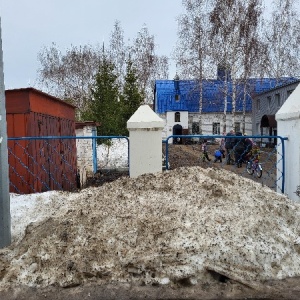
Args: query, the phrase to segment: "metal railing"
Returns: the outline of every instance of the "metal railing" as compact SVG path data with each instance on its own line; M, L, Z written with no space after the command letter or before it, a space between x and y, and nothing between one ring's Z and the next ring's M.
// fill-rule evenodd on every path
M71 136L48 136L46 137L28 137L8 138L8 152L10 183L10 192L19 193L32 193L56 190L74 191L78 189L80 185L79 176L80 161L82 155L88 156L92 175L99 174L104 175L111 172L109 168L100 163L102 158L98 156L98 145L100 140L103 142L107 140L121 139L125 139L127 143L127 162L126 166L129 166L129 139L125 136L93 136L89 137ZM244 162L242 168L237 168L235 164L229 165L226 164L226 159L224 158L221 163L214 163L213 158L214 150L220 146L218 140L224 138L224 136L219 135L172 135L163 141L164 168L168 170L183 166L196 166L222 168L232 171L240 175L254 180L275 190L278 190L284 193L285 180L285 146L284 142L287 138L276 136L246 136L260 144L260 162L263 168L263 174L261 178L248 174ZM205 138L209 144L209 155L212 160L203 162L201 158L201 144ZM89 148L88 153L79 153L78 144L79 140L89 141ZM240 139L245 138L244 136L231 136L232 139ZM273 141L273 147L268 147L268 140ZM231 155L234 156L234 149L231 149ZM274 141L276 141L276 146L274 146Z
M53 190L76 191L79 187L79 161L77 143L80 140L90 141L88 148L84 154L88 159L92 173L100 172L99 167L99 159L97 156L97 142L116 139L127 139L127 145L128 159L129 157L129 142L128 137L122 136L93 136L89 137L79 136L47 136L45 137L22 137L8 138L8 156L10 184L10 192L23 194L41 192Z
M245 177L250 178L267 186L274 190L278 190L282 193L284 193L285 180L285 145L284 141L288 138L279 136L260 136L256 135L248 136L229 136L231 137L220 135L172 135L163 140L165 161L166 169L184 166L192 166L199 165L203 167L211 167L224 168ZM259 146L260 154L260 160L263 170L263 174L261 178L258 178L254 175L249 175L246 169L245 161L242 162L242 167L238 169L235 162L227 166L226 157L223 159L221 164L214 163L214 151L219 148L221 139L224 138L235 139L240 140L248 138L255 142ZM204 140L207 140L208 144L208 155L213 160L203 162L201 145ZM235 156L235 149L231 149L229 154L233 157Z

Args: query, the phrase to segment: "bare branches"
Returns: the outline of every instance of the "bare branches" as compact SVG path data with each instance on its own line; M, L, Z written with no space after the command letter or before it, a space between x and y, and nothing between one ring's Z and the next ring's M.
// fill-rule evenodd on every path
M299 42L300 40L300 23L299 16L297 13L296 6L300 2L296 0L273 0L273 10L270 18L266 23L264 32L265 44L267 45L265 58L266 62L265 67L265 75L278 78L282 76L294 76L300 74L300 62L299 58L300 46Z
M111 32L109 49L108 53L110 60L114 63L118 78L117 81L120 88L121 88L124 82L124 79L126 71L126 61L128 58L128 50L126 44L125 46L124 37L124 33L123 29L122 29L119 21L116 21L114 25L114 30Z
M226 127L227 102L227 97L230 96L232 100L232 124L234 124L235 107L235 103L238 92L238 83L251 75L253 71L253 67L257 66L255 59L260 54L263 49L259 35L259 31L262 11L261 0L184 0L183 5L185 9L185 13L179 17L178 22L179 26L178 35L178 42L175 53L175 57L181 77L188 78L198 79L200 95L199 104L200 120L199 125L201 131L202 95L202 83L205 78L212 77L216 77L216 70L218 67L219 75L223 73L224 84L221 92L224 97L224 114L223 123ZM231 79L231 90L228 89L227 80ZM222 129L226 132L226 128Z
M49 49L45 48L37 55L41 65L38 71L40 84L51 94L69 101L78 107L79 112L85 109L87 99L90 97L90 89L93 83L94 77L98 70L100 61L100 54L88 45L80 47L72 46L68 49L64 55L55 44L53 44Z
M126 45L124 41L124 34L119 21L116 21L110 37L110 42L107 48L97 46L95 47L88 45L76 47L71 45L63 54L54 43L49 48L45 47L38 53L38 58L40 65L38 72L39 85L47 92L58 97L69 101L78 107L78 118L80 119L81 112L85 111L87 107L87 102L91 100L91 88L95 81L95 76L98 71L103 57L106 56L114 66L114 70L119 88L119 92L122 92L122 88L126 74L126 61L131 60L137 70L137 73L140 91L144 94L146 102L152 102L153 94L153 84L155 79L160 78L167 78L169 65L167 56L159 56L155 54L155 47L154 36L150 35L146 26L138 33L136 38L131 45Z
M178 18L178 41L173 55L176 61L179 75L183 78L198 78L211 74L209 66L209 59L210 47L209 43L210 27L208 16L211 7L210 6L211 1L202 0L198 1L194 0L186 0L182 2L186 12Z
M168 58L165 56L160 57L155 54L155 45L154 36L149 34L148 28L144 25L144 27L138 33L130 49L130 53L132 61L134 66L137 71L138 80L141 88L144 93L146 103L151 103L153 99L153 88L155 79L158 79L163 77L166 78L168 74L169 63L168 62Z

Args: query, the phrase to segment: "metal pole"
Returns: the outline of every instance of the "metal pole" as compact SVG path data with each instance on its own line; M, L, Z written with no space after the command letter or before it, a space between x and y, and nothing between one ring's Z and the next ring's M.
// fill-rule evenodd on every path
M7 136L6 114L4 81L3 62L2 40L1 29L1 17L0 19L0 248L6 247L11 244L11 226L10 205L9 184L8 161Z
M92 140L93 157L93 173L96 174L98 169L97 162L97 141L95 137L96 135L97 137L97 132L95 128L93 128L92 131L92 135L94 138Z

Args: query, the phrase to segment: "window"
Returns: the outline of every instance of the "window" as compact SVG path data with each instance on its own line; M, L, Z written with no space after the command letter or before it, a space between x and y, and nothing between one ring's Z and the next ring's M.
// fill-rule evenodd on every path
M275 102L278 107L280 107L281 106L280 95L281 94L275 94Z
M269 110L271 107L271 96L268 96L267 99L267 104Z
M257 99L256 106L256 110L259 111L260 109L260 99Z
M179 94L175 94L175 101L178 102L180 101L180 95Z
M218 135L220 135L220 123L213 123L213 129L212 133Z
M240 132L240 123L239 122L235 122L234 124L235 132Z
M287 93L287 97L288 97L293 93L294 89L292 90L288 90Z
M175 122L180 122L180 112L176 112L175 115Z

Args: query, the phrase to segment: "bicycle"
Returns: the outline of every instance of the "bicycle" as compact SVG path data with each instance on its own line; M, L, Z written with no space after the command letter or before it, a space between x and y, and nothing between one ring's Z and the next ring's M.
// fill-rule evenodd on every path
M252 159L247 162L246 169L248 174L253 175L255 171L255 173L258 178L261 178L263 170L261 164L259 163L259 159Z

